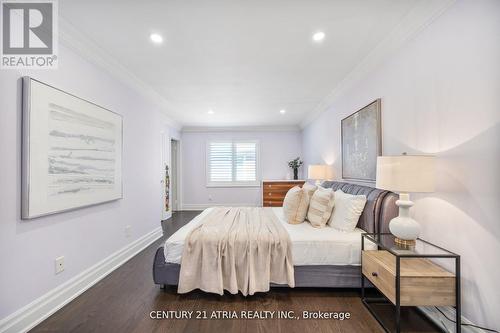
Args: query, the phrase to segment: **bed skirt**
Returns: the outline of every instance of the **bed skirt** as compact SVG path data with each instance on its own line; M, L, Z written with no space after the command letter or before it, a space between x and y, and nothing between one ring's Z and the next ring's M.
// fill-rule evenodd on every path
M303 266L294 266L295 287L314 287L337 288L361 288L361 266L343 265L344 266L324 265L305 265ZM156 285L178 285L179 280L180 264L166 263L164 255L164 247L159 247L156 252L153 267L153 279ZM279 285L271 284L271 286L280 287L289 287L286 285ZM372 285L365 279L366 286Z

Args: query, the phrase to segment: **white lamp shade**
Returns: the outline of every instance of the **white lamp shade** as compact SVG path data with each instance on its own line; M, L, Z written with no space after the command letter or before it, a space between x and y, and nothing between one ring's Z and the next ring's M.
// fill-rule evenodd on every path
M328 166L326 165L309 165L308 168L308 179L313 179L322 180L327 179Z
M415 192L433 192L435 185L435 156L429 156L400 155L402 156L379 156L377 159L376 186L378 188L402 193Z

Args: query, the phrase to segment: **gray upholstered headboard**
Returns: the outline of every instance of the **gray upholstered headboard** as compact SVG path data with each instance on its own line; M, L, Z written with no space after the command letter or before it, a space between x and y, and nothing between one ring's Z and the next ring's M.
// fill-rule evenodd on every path
M358 223L358 227L368 232L380 233L381 232L389 232L388 223L389 225L390 220L398 215L398 208L395 203L398 199L398 195L392 192L371 187L348 183L332 181L326 181L321 184L326 188L332 188L335 190L341 189L343 192L356 195L365 195L367 198L367 202Z

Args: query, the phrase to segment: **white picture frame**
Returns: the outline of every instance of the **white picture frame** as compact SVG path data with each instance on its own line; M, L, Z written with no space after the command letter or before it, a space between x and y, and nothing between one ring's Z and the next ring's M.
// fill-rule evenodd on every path
M22 219L30 219L116 200L123 199L122 180L122 163L123 121L122 116L100 106L39 81L30 77L23 77L23 122L22 163Z

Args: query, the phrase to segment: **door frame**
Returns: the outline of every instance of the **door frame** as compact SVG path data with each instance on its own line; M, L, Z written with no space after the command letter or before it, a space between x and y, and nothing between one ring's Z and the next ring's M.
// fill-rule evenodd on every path
M177 169L176 173L177 181L177 209L182 211L182 142L180 137L180 133L176 133L172 134L172 129L168 128L160 132L161 146L161 175L160 179L161 189L161 215L160 213L161 220L166 220L172 216L172 198L170 197L169 211L165 211L164 207L165 203L165 187L164 183L165 171L165 164L169 165L169 174L171 179L171 165L172 161L171 154L171 144L172 140L177 141ZM171 193L172 187L171 189L172 182L170 181L169 193Z
M165 210L165 196L166 196L165 192L166 188L165 181L165 165L169 166L169 174L170 172L171 157L170 146L170 135L168 131L162 131L160 135L161 144L160 171L160 184L161 198L161 202L160 209L161 207L161 212L160 216L162 221L167 219L171 217L172 213L171 205L169 205L169 211Z
M181 143L180 139L171 136L170 140L171 148L173 142L175 142L176 148L176 163L175 167L176 187L176 191L173 191L175 198L172 197L170 198L176 201L172 201L172 211L178 211L182 210L181 195ZM170 170L174 169L173 168L172 148L170 151L170 162L171 166ZM173 182L171 180L171 194L172 192L172 186Z

